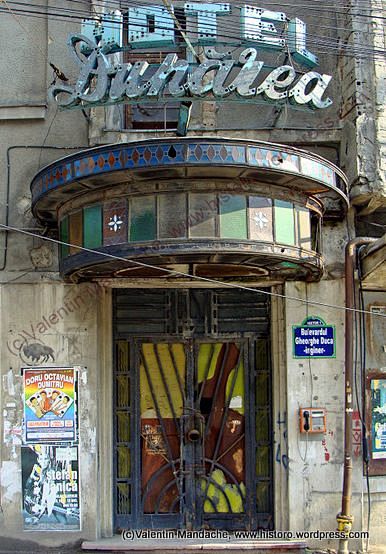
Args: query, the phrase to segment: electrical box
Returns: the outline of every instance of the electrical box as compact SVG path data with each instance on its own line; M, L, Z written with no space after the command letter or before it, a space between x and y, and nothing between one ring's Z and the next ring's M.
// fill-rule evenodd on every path
M299 415L300 433L326 433L326 408L300 408Z

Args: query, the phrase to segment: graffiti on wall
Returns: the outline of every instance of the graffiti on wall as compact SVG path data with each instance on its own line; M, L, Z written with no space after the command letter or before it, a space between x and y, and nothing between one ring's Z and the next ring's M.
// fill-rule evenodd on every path
M288 447L287 422L287 412L278 412L276 422L279 438L276 442L275 461L280 464L287 470L289 466Z
M50 345L46 344L46 339L47 333L55 331L60 323L64 322L82 309L86 308L90 301L94 299L97 293L95 288L91 286L85 286L80 293L78 290L76 295L71 294L58 306L48 313L24 326L18 331L10 330L7 342L7 348L10 354L19 358L25 366L38 365L57 361L58 356L54 348ZM68 346L69 350L74 350L74 345L75 339L73 335L69 335Z

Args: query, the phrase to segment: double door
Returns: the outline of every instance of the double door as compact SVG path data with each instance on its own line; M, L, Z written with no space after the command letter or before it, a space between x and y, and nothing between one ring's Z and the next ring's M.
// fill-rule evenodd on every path
M258 383L254 359L256 345L246 339L210 340L143 340L119 341L116 368L115 411L116 415L115 482L116 527L123 527L200 529L205 528L246 529L259 526L270 527L272 523L271 505L272 475L270 462L269 411L269 388L266 379L262 383L265 388L264 407L256 412L256 387ZM260 420L266 431L260 450L255 424ZM263 525L258 522L258 501L259 489L264 497L261 507ZM263 466L259 476L259 463Z
M140 355L140 424L141 446L141 498L144 514L168 514L186 528L200 528L206 520L223 519L226 513L241 523L247 512L246 484L245 397L245 351L243 342L183 343L143 343L139 345Z

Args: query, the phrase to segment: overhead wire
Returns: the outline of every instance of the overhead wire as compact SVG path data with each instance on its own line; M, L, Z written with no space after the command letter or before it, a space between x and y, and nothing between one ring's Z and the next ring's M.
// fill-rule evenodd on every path
M160 266L108 253L78 245L50 237L40 235L37 233L29 231L16 227L0 223L0 228L19 233L63 246L97 255L103 258L116 260L125 262L132 265L149 269L154 269L161 272L178 277L188 278L197 281L213 284L219 286L260 293L270 296L303 303L307 302L310 305L337 309L345 311L362 312L358 308L354 308L312 300L308 300L290 295L282 294L253 287L249 287L236 283L195 275L189 273ZM364 310L363 313L378 317L386 318L386 314Z
M60 6L50 6L51 13L56 10L58 13L61 12L75 13L87 16L90 12L90 8L91 6L97 15L96 8L106 11L110 8L112 10L138 7L138 3L133 1L127 1L122 7L122 2L110 0L110 2L105 2L99 5L95 2L90 6L89 0L67 0L69 2L83 6L88 8L83 10L80 9L68 8ZM18 6L24 6L30 8L41 8L48 12L47 5L33 4L12 0L8 0L8 4L12 4ZM323 16L318 15L318 28L320 28L320 17L331 20L333 15L340 13L336 11L336 5L330 7L335 9L327 15ZM373 15L366 15L372 22L374 25L374 19L386 19L386 17ZM324 27L333 30L339 29L334 25L329 25ZM312 8L325 14L325 8L329 6L324 4L323 10ZM305 5L297 5L291 4L291 8L298 6L299 8L304 9ZM243 4L230 4L237 8L242 8ZM311 22L307 22L307 26L317 26ZM162 15L158 14L157 19L162 19ZM249 18L253 20L254 16L250 13ZM350 31L351 27L349 28L338 28ZM205 4L201 13L205 13ZM359 28L357 32L366 32ZM356 17L358 14L352 14L351 17ZM229 24L229 28L233 28L232 24ZM307 9L309 10L311 6L307 5ZM282 8L283 4L277 4ZM270 2L270 7L273 5ZM225 25L224 18L222 18Z
M138 2L128 0L124 2L117 0L109 0L109 2L104 2L98 5L95 1L92 5L94 9L99 7L101 10L112 9L122 9L130 7L138 7ZM314 26L320 28L324 28L332 30L343 30L352 31L352 28L338 27L333 25L325 26L320 25L320 17L318 17L318 21L316 25L311 22L307 22L307 27ZM89 7L89 0L67 0L70 2L75 4L88 5ZM277 5L281 7L286 5L292 7L295 5L291 4L285 4L278 2L268 2L269 6ZM372 34L369 31L365 31L360 28L357 32ZM241 8L243 4L234 4L237 8ZM325 17L331 20L333 13ZM301 6L302 10L305 7L309 8L309 4ZM162 15L157 15L157 18L162 19ZM323 4L323 8L330 6ZM229 28L233 29L233 25L229 25ZM222 26L225 23L223 17ZM336 8L336 3L335 5L330 7ZM201 11L205 13L205 8ZM252 20L255 17L250 16ZM260 1L258 5L262 5ZM252 5L252 3L248 3L248 5ZM381 32L378 36L382 36Z
M317 35L312 35L308 33L308 44L317 47L324 48L326 52L335 51L342 53L343 48L346 54L353 52L356 56L360 55L363 57L364 52L369 54L380 55L386 50L372 47L366 47L362 44L360 48L349 45L344 45L338 40L331 42L331 38ZM50 8L58 11L49 11L45 9L42 13L36 10L30 10L14 9L15 12L21 15L28 15L33 16L39 15L43 17L50 16L55 18L62 17L74 20L81 20L87 18L92 18L89 11L80 10L76 10L68 8L54 8ZM239 35L228 35L222 34L223 38L234 38L240 39ZM131 23L136 26L135 18L130 18ZM14 4L23 5L28 5L22 2L13 2ZM104 24L108 26L108 20L104 20ZM83 4L80 0L71 0ZM143 25L143 21L139 21L138 25ZM118 3L115 7L121 7ZM0 8L0 12L5 10ZM99 19L96 15L94 19ZM161 26L158 27L162 30ZM38 5L32 7L38 7Z
M228 0L226 3L236 7L243 7L246 5L258 8L265 9L264 3L268 5L267 7L277 6L281 8L286 7L293 9L298 8L303 10L305 8L310 11L323 12L327 9L333 9L335 14L346 15L348 11L355 11L357 7L354 3L348 6L340 6L347 11L341 12L337 10L337 5L339 8L339 2L324 2L320 8L320 2L316 2L313 6L310 2L298 3L281 2L279 1L260 0L255 7L253 0L243 3L239 1ZM100 1L99 5L103 8L107 6L113 6L117 9L122 9L129 5L138 7L140 6L145 7L146 5L151 6L151 3L146 4L133 0L109 0L105 2ZM367 10L370 12L375 12L384 11L381 3L380 9L372 6L367 7L362 6L362 10ZM218 0L216 1L196 0L195 4L201 4L205 5L218 3ZM89 0L66 0L72 3L77 3L86 5L90 4ZM370 3L369 0L362 0L362 2L368 4ZM98 2L94 1L93 5L98 7ZM356 0L355 3L358 4L361 0ZM359 15L367 16L367 14L361 14ZM382 18L382 16L375 16L378 18Z
M62 7L50 6L51 14L56 13L51 10L57 10L57 14L75 13L82 15L86 18L90 13L89 9L87 10L74 9ZM33 8L41 8L47 11L46 6L37 4L32 5L24 2L13 1L9 0L9 3L21 6L25 6ZM114 4L105 3L99 7L105 9L105 10L109 8L114 9L122 8L122 3L117 2ZM81 0L69 0L70 2L89 7L90 5ZM127 1L125 7L136 6L138 7L136 3ZM163 16L158 14L157 16L157 20L162 22ZM323 26L328 29L336 29L336 26ZM320 16L318 16L318 28L320 28ZM223 17L222 26L227 27L226 24ZM229 23L228 28L233 30L233 25ZM251 15L249 19L253 20L255 16ZM312 23L308 23L307 26L313 25ZM201 11L205 14L205 8ZM331 19L331 15L329 15L327 19ZM363 32L360 28L357 32ZM99 6L93 5L94 9ZM312 36L310 32L308 36ZM40 13L35 10L35 13ZM353 30L348 28L349 31ZM241 7L240 5L235 7ZM375 19L372 16L371 19ZM380 32L379 36L381 36Z
M327 39L317 39L313 40L309 40L307 45L314 49L320 54L324 54L328 55L334 53L348 57L365 60L370 59L377 63L377 57L384 58L386 54L386 49L375 48L371 47L365 47L362 45L354 46L344 41L337 40L336 43L329 43ZM62 16L53 14L54 19L51 21L68 21L69 18L81 21L83 19L76 16ZM46 15L42 13L38 14L36 12L28 13L17 11L17 14L30 17L44 19ZM231 38L240 42L240 37L235 35L233 36L221 35L224 39ZM247 40L244 39L244 42L248 42L248 44L256 42L256 46L259 46L259 41ZM223 40L223 46L232 46L232 43ZM0 7L0 14L8 11ZM142 24L138 23L139 27Z

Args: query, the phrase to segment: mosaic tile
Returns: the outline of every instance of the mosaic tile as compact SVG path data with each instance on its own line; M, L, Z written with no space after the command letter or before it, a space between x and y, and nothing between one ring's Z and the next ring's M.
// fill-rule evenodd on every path
M78 153L64 163L59 160L38 174L31 185L33 205L51 191L59 188L76 179L83 179L89 176L112 172L123 169L173 166L186 164L193 165L217 164L221 166L236 165L267 168L282 172L299 173L335 189L337 188L337 178L336 171L330 165L310 156L306 157L284 149L264 147L237 141L227 141L209 142L199 139L191 141L170 141L165 139L150 141L146 144L130 145L122 145ZM342 178L342 184L339 188L345 193L345 182Z

